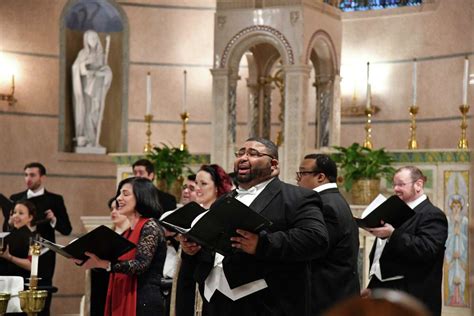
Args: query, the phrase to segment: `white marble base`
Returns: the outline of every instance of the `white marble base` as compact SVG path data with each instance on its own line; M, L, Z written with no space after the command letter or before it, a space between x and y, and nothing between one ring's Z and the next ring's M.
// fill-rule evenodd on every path
M104 147L75 147L74 149L75 153L88 154L106 154L106 148Z

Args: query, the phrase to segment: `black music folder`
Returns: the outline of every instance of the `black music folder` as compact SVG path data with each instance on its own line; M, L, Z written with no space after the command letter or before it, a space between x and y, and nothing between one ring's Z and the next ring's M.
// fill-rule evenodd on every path
M379 194L363 213L361 218L355 218L357 225L362 228L371 228L382 227L381 221L390 224L395 228L399 227L407 220L412 217L415 213L409 206L396 195L391 196L387 199Z
M136 247L136 245L106 226L101 225L88 233L74 240L66 246L59 245L43 238L39 239L40 244L67 258L73 258L81 260L86 260L89 258L83 253L88 252L93 253L101 259L112 261L116 261L118 257Z
M256 233L272 224L270 221L233 197L225 197L213 204L210 210L205 209L195 202L191 202L176 210L164 213L159 222L168 229L185 235L205 247L224 255L228 255L236 251L232 247L230 237L237 236L236 229L241 229Z

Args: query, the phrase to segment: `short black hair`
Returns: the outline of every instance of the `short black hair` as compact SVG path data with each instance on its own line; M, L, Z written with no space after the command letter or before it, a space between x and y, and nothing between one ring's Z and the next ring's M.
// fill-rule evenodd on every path
M43 164L42 164L38 162L32 162L25 165L23 170L25 170L29 168L38 168L41 176L46 175L46 169Z
M195 181L196 179L196 174L191 174L187 176L187 180L191 181Z
M304 159L311 159L315 160L316 168L314 171L323 173L327 177L330 182L336 182L337 178L337 166L335 162L327 155L323 154L309 154L304 157Z
M271 140L261 137L251 137L247 139L246 142L251 141L253 141L258 142L262 144L267 148L269 152L268 154L272 156L274 159L278 160L278 148Z
M120 182L117 191L116 198L120 195L120 191L125 184L131 184L133 189L133 193L135 197L136 201L136 211L144 217L149 218L153 218L158 219L163 212L159 199L158 194L158 189L153 185L152 181L146 178L134 177L124 179Z
M137 166L144 166L148 174L154 173L154 166L152 162L147 159L140 159L133 163L132 168L133 169Z

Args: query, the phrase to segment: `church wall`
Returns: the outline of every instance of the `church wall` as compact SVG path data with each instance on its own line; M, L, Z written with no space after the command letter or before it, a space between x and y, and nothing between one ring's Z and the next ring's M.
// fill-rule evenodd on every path
M355 85L358 105L365 105L366 96L366 62L370 61L373 103L381 109L373 118L373 142L375 147L407 148L409 134L409 115L408 108L412 102L412 80L413 58L418 58L418 91L417 140L420 148L456 148L460 135L460 113L458 108L462 100L462 80L465 54L474 52L472 9L470 0L456 0L450 1L440 0L428 10L418 13L418 8L409 8L408 13L390 14L391 10L385 10L384 14L377 12L367 12L363 15L356 16L348 14L343 16L342 75L342 89L344 105L350 106ZM363 142L364 132L364 118L343 118L341 132L341 145L348 145L354 141ZM468 99L470 105L474 100L474 89L470 84ZM354 140L354 134L360 136ZM390 137L396 132L397 137ZM474 60L471 55L471 65Z

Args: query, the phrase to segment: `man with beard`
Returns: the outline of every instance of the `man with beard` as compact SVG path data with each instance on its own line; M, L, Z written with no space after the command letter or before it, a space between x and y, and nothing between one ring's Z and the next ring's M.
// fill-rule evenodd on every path
M284 183L278 179L278 151L274 143L264 138L249 138L235 154L234 170L237 175L239 187L231 193L237 199L265 217L273 223L268 229L257 234L238 229L235 237L231 238L235 252L231 255L224 257L182 237L181 242L184 252L196 256L198 262L196 267L195 278L200 285L201 293L205 299L204 314L209 316L234 315L297 315L302 316L311 315L310 300L310 260L324 255L328 246L328 236L321 211L321 199L316 192Z
M25 182L28 190L14 194L10 198L12 201L29 200L36 206L38 219L36 228L38 233L44 238L49 240L55 243L55 230L64 235L69 235L72 229L63 198L62 196L45 190L43 183L46 178L46 168L40 163L35 162L27 164L24 168ZM55 266L55 261L56 257L54 252L49 251L42 255L39 261L39 276L40 278L39 285L48 287L52 287L52 282ZM51 300L51 295L49 293L44 310L39 315L49 315L49 311Z
M377 238L369 256L371 264L369 275L370 281L367 288L362 295L370 295L370 289L379 288L389 288L404 291L421 300L430 310L433 316L441 315L441 287L444 255L448 229L447 219L443 211L433 205L424 193L423 188L426 178L419 169L413 166L406 166L397 170L393 179L393 186L395 194L407 204L416 214L396 229L389 223L385 223L382 227L366 229Z

